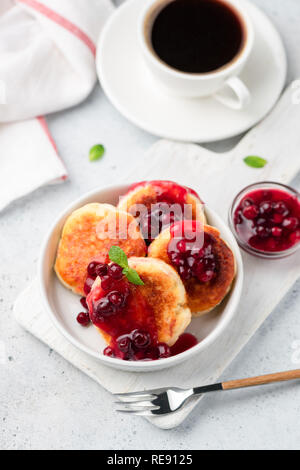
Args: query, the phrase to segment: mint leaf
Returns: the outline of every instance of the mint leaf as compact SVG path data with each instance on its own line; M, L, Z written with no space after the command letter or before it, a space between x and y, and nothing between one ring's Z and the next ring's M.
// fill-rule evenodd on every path
M264 159L258 156L246 156L248 157L244 158L244 162L249 166L253 168L262 168L268 163L267 160Z
M103 145L99 144L96 144L98 145L94 145L90 150L89 155L89 159L92 163L92 161L96 161L102 158L105 152L105 149Z
M136 270L133 269L128 266L128 260L126 255L124 251L118 246L112 246L109 251L109 257L111 261L117 264L123 268L123 273L127 278L130 283L137 285L144 285L144 284Z
M111 261L117 264L123 268L128 268L128 262L127 257L124 251L118 246L112 246L109 251L109 257Z
M131 268L125 268L123 271L129 282L130 282L133 284L142 286L144 283L141 279L137 271Z

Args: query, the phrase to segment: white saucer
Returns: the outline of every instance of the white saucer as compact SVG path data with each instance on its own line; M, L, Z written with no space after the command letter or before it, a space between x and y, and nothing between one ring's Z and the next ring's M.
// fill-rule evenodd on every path
M103 89L112 103L125 117L138 126L155 135L170 139L191 142L210 142L235 136L247 130L263 118L271 109L279 97L285 83L287 64L285 51L280 36L268 18L254 5L248 1L244 2L254 23L256 36L254 49L248 63L241 76L251 91L253 101L245 110L239 111L230 110L212 98L184 99L165 95L143 62L137 39L137 24L143 1L139 0L127 0L109 19L101 36L98 47L97 62L98 73Z

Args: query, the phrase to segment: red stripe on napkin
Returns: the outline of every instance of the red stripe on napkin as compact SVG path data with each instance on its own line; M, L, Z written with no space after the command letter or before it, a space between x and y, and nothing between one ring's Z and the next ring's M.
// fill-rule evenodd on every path
M58 153L57 147L55 142L51 134L50 133L47 123L44 117L42 116L40 116L36 118L45 132L56 153L57 156L63 165L64 167L64 164ZM67 171L66 174L62 175L61 179L64 180L68 179L67 178Z
M69 31L86 44L91 51L94 56L96 56L96 47L94 43L85 32L78 27L67 19L60 15L58 13L36 0L17 0L17 1L26 5L34 9L47 17Z

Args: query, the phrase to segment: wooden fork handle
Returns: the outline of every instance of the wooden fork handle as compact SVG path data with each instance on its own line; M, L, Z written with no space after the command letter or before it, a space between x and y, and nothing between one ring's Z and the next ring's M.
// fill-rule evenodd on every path
M256 377L230 381L221 383L223 390L229 390L249 387L262 385L291 380L300 379L300 369L295 370L266 375Z

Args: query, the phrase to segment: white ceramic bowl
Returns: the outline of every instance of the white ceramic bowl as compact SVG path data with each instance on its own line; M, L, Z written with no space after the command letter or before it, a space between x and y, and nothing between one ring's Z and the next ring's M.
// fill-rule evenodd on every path
M211 344L220 337L235 313L241 296L243 281L243 266L240 251L233 235L225 223L210 209L206 207L206 213L209 223L219 229L223 238L230 246L234 253L237 263L237 275L231 292L221 304L211 313L202 317L193 319L187 330L195 335L199 342L196 346L178 355L166 359L146 362L124 361L107 357L101 354L106 345L102 337L93 326L84 328L77 323L76 316L82 309L79 301L79 297L63 286L57 278L53 269L58 243L64 223L69 215L76 209L90 202L96 202L117 204L119 196L126 193L129 185L111 186L104 189L95 190L86 194L69 206L58 218L50 229L42 248L39 264L38 277L42 301L47 311L58 330L74 345L86 353L108 366L118 369L139 372L152 371L174 366L209 348Z

